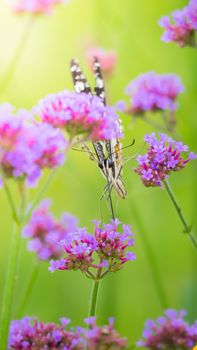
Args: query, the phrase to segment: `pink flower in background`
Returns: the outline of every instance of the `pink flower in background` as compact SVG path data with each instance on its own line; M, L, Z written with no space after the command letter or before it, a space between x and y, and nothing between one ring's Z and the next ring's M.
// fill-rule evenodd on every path
M159 133L159 138L157 138L154 133L147 135L145 135L144 140L148 145L148 149L147 154L137 156L138 166L134 171L140 176L143 183L146 187L154 186L162 186L162 181L168 178L168 177L172 172L179 171L185 167L190 160L197 158L197 155L192 152L188 153L188 148L189 147L178 141L175 141L171 138L164 134Z
M68 213L63 213L60 220L56 219L49 210L50 206L50 201L44 200L40 205L40 206L33 211L31 218L28 224L24 227L23 232L23 237L29 238L28 246L28 250L36 252L38 258L42 260L46 260L54 258L58 259L62 256L64 251L62 246L56 243L66 238L67 234L73 231L77 230L77 225L78 221L76 217Z
M169 16L162 17L159 21L160 26L165 29L165 31L161 38L165 42L173 42L177 43L181 47L187 46L185 45L195 46L195 32L197 29L197 0L191 0L188 5L181 10L177 10L172 13L172 21Z
M68 133L71 139L82 134L84 138L92 140L104 140L116 137L121 137L122 135L120 122L118 116L113 108L104 105L99 97L84 93L78 93L67 91L49 95L39 102L38 106L35 108L35 112L40 116L43 121L55 127L64 128Z
M55 5L60 4L66 3L70 1L71 0L8 0L8 3L13 11L16 13L25 13L42 14L40 13L50 14L52 11Z
M4 178L22 179L26 180L28 186L35 185L42 173L42 170L46 168L53 169L63 164L65 159L65 152L67 145L67 143L59 130L55 129L48 124L36 122L31 114L25 110L20 110L16 113L14 113L14 107L8 104L4 104L0 106L0 165Z
M176 102L178 95L184 91L184 88L178 76L174 74L158 74L154 72L148 72L140 75L129 84L126 89L126 93L131 97L131 105L129 108L130 113L135 114L141 114L145 112L151 111L164 110L169 110L174 111L177 107L177 102Z
M15 320L11 322L10 331L9 345L8 350L45 350L43 349L53 350L59 349L66 350L83 350L84 348L79 331L69 330L66 329L70 321L69 319L63 318L60 319L60 324L39 322L36 318L29 317L25 317L20 320Z
M60 323L47 323L38 321L37 318L25 317L20 320L15 320L11 322L8 350L54 350L58 349L67 350L125 350L128 346L128 342L127 338L121 336L114 327L114 322L112 318L109 319L107 324L102 326L97 326L95 317L90 317L84 320L86 327L68 327L70 320L64 317L60 319Z
M102 72L108 74L108 75L112 74L113 71L117 62L117 56L116 52L111 50L109 51L99 47L92 47L87 49L86 54L88 62L90 69L94 69L93 68L94 57L96 57L98 60L101 66Z
M187 313L183 310L177 311L169 309L164 312L164 315L159 317L158 319L154 321L150 319L146 321L145 326L143 333L143 340L138 341L137 346L145 348L151 350L163 349L165 350L169 349L178 350L186 350L194 348L197 342L197 321L193 325L189 325L184 319Z
M87 345L86 348L88 350L96 350L103 349L108 350L106 349L113 350L120 350L127 349L128 347L128 342L127 338L124 337L124 338L120 336L120 335L116 330L114 326L114 322L113 318L108 319L108 324L103 326L97 326L95 317L90 317L84 320L88 327L86 329L82 328L81 329L81 333Z

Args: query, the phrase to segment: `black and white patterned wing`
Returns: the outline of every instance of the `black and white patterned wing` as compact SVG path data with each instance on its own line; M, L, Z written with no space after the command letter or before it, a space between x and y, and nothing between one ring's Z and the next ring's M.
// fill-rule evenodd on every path
M77 60L73 59L74 60L71 60L70 68L73 81L75 90L78 93L91 93L91 89L89 84L82 70L81 69Z
M78 61L74 59L71 62L70 68L74 85L75 91L78 93L87 93L91 94L91 89L89 84L82 70L79 65ZM105 171L105 156L103 151L103 147L101 142L95 142L97 143L93 143L94 149L97 156L98 162L98 164L104 176L106 176ZM89 147L85 145L86 149ZM93 159L93 155L91 155L92 160ZM89 149L89 153L91 152Z
M105 92L104 81L102 75L100 64L97 58L95 56L93 66L95 78L95 86L94 91L96 96L97 96L101 99L104 104L106 104L106 97Z
M126 198L126 192L122 178L121 174L122 172L122 160L121 145L119 139L114 138L104 141L103 144L104 153L106 153L105 167L105 171L107 179L113 186L116 192L122 198ZM95 86L94 90L95 94L102 100L105 105L106 103L106 95L104 85L104 81L102 75L100 64L97 58L95 58L93 67L94 67L95 82Z

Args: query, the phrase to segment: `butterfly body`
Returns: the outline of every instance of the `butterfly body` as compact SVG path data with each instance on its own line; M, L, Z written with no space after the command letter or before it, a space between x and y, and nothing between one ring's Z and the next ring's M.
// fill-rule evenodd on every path
M115 191L121 198L126 198L126 190L121 176L122 172L122 165L123 159L121 149L121 144L119 139L115 138L104 141L99 141L93 142L93 146L95 154L91 151L87 145L83 145L82 148L87 151L91 158L89 159L96 160L100 169L102 174L107 181L108 187L110 191L113 187ZM74 84L75 90L78 93L83 93L92 94L90 86L81 69L77 61L72 59L71 64L71 72ZM96 96L98 96L103 103L106 104L105 92L104 88L104 84L101 72L100 65L97 59L95 59L94 65L95 85L94 92Z

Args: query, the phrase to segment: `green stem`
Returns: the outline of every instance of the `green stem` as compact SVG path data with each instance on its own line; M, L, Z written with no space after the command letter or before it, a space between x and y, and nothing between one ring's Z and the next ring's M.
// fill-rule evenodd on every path
M23 296L22 297L22 301L18 309L17 313L17 317L20 319L24 311L25 307L27 304L29 297L30 296L34 285L38 276L39 268L39 264L37 260L33 270L29 280L28 283L27 287Z
M170 128L169 128L167 116L166 111L161 111L161 114L164 125L166 129L166 131L171 132Z
M43 186L34 199L32 204L30 208L26 214L24 220L26 221L28 219L32 212L40 201L43 195L46 191L51 183L56 173L56 170L53 170L48 177L46 181Z
M8 86L11 80L16 69L18 63L22 55L25 46L29 37L30 32L32 28L32 25L34 21L34 16L31 16L28 20L27 24L26 24L24 32L23 32L15 52L13 56L13 58L8 67L6 72L0 85L0 93L4 92Z
M166 132L166 129L164 128L159 124L155 122L150 119L145 115L143 115L141 119L148 124L154 128L161 131Z
M170 186L167 180L163 180L165 181L163 182L169 196L173 204L180 219L182 223L184 228L183 232L188 235L192 243L195 248L196 250L197 248L197 242L191 231L192 231L191 225L188 224L182 212L182 210L179 205L175 196L172 191Z
M100 278L102 272L102 268L101 267L98 271L98 272L93 285L91 298L90 305L89 313L89 317L95 316L96 310L96 306L98 294L98 290L99 286Z
M7 274L6 278L3 298L2 305L2 312L0 332L0 338L1 350L7 350L7 346L8 336L12 310L13 300L17 276L16 272L18 264L20 240L21 226L18 222L14 224L14 229L12 234L12 238L8 263L7 270Z
M5 193L7 197L8 202L10 206L13 218L16 223L19 223L19 219L17 213L14 202L12 198L12 196L8 186L5 180L4 181L4 185L3 183L4 187Z
M146 234L146 230L143 225L142 220L136 207L132 202L132 207L133 215L137 221L137 225L139 229L140 233L140 237L142 237L142 244L143 244L146 256L149 263L151 273L157 295L162 309L164 309L168 307L168 303L167 299L162 281L160 277L161 276L160 272L158 268L158 263L151 245L148 238Z
M17 217L17 221L15 221L12 235L11 239L11 243L8 261L6 277L3 297L2 304L2 310L0 328L0 338L1 350L7 350L8 338L10 322L12 314L12 310L15 290L17 278L18 264L20 252L20 247L21 229L23 222L24 215L26 194L25 192L24 183L21 182L19 185L20 197L20 203L18 215L16 212ZM9 192L9 201L12 208L14 203L11 195L8 190L7 195Z

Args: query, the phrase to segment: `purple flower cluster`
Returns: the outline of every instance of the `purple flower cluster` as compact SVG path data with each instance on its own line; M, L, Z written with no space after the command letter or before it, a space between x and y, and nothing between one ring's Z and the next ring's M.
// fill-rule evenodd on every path
M129 225L122 225L123 232L122 234L117 231L119 223L118 219L110 221L111 223L101 226L100 227L98 222L95 222L94 235L88 233L86 228L79 229L67 235L67 238L61 242L64 248L66 255L66 257L60 260L54 261L52 259L49 269L52 272L56 270L80 270L86 273L87 277L95 278L91 271L98 270L103 272L99 276L100 279L109 272L114 272L120 269L126 261L135 260L135 255L131 252L126 252L126 248L134 245L133 234Z
M100 349L105 350L111 349L116 350L122 350L127 348L127 343L128 343L126 338L122 338L115 329L114 326L114 320L110 318L108 324L104 326L100 327L96 325L96 321L95 317L91 317L87 319L86 318L85 322L88 326L88 329L85 329L81 328L81 333L84 338L87 345L87 350L96 350Z
M54 217L49 211L50 201L44 200L37 209L33 211L31 218L28 224L24 227L23 232L23 237L30 238L28 245L28 250L36 252L38 258L42 260L46 260L54 258L59 259L63 254L63 249L61 245L56 243L65 238L69 232L74 232L77 228L77 218L69 213L63 213L59 222Z
M116 137L121 137L122 135L120 123L119 119L113 108L106 106L102 103L101 99L96 96L92 96L91 94L70 92L68 91L64 91L55 94L51 94L41 100L35 110L45 123L46 122L56 127L63 128L68 132L71 139L82 134L85 139L98 140L104 140Z
M83 350L84 348L82 344L81 339L79 332L74 332L70 330L66 330L66 327L70 321L64 318L60 319L61 324L39 322L36 318L25 317L21 320L11 321L9 346L8 350L39 350L43 349L54 350L58 349L67 350Z
M109 323L101 327L97 326L94 317L89 318L84 320L87 326L88 324L88 328L78 327L75 329L72 328L68 330L66 328L70 321L69 319L63 318L60 319L61 324L39 322L36 318L25 317L21 320L11 321L9 346L8 350L40 350L44 349L53 350L59 349L66 350L85 350L83 349L92 350L122 350L127 348L127 339L120 336L114 327L114 323L113 319L109 319Z
M171 349L176 350L185 350L192 349L197 343L197 321L193 325L189 325L184 319L186 312L183 310L179 312L171 309L165 310L165 316L160 317L155 321L147 320L145 324L145 328L143 332L143 339L136 344L140 347L147 348L151 350L161 350L159 349L167 350Z
M7 1L11 8L15 13L28 13L39 14L43 13L46 14L50 14L55 6L55 5L68 2L68 0L7 0Z
M0 105L0 164L3 178L27 179L27 185L34 185L41 175L42 169L46 168L53 169L63 164L66 156L64 155L67 144L63 136L59 130L53 128L49 125L45 123L39 123L33 119L30 113L24 110L20 110L17 114L14 114L14 108L8 104Z
M173 42L178 43L181 48L187 45L195 46L195 33L197 30L197 0L191 0L188 5L181 10L177 10L172 13L172 22L169 16L162 17L159 21L159 25L165 29L165 31L161 38L165 42Z
M184 88L179 78L174 74L158 74L154 72L149 72L139 76L128 85L126 89L126 93L132 98L131 105L129 112L135 115L142 114L145 112L150 111L152 112L160 110L169 110L174 111L177 107L176 100L179 94L183 92Z
M162 181L166 179L171 173L175 171L179 171L184 168L189 161L197 158L197 155L192 152L188 153L188 146L184 145L182 142L176 141L164 134L159 133L159 137L158 140L154 133L145 135L144 140L149 145L147 153L144 155L137 156L138 166L134 171L140 176L143 183L146 187L153 186L162 186ZM187 153L187 158L183 158L183 153Z

